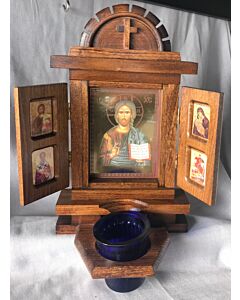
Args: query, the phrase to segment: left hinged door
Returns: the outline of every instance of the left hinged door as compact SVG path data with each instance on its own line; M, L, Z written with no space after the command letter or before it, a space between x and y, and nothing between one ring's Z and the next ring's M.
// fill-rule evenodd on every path
M42 85L22 87L18 87L14 89L15 112L16 130L16 140L18 160L19 187L20 201L20 205L26 205L48 195L65 188L69 185L68 139L68 110L67 83L59 83L57 84Z

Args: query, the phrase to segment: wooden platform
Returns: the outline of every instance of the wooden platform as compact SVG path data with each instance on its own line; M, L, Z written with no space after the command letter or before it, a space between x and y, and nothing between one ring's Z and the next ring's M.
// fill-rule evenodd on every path
M163 254L168 245L169 241L168 233L165 228L153 228L150 234L151 246L150 250L143 256L139 259L127 262L117 262L111 261L102 257L97 251L95 247L95 239L92 232L93 230L93 225L87 225L79 226L75 239L75 244L87 268L91 275L93 279L102 278L133 278L140 277L153 276L158 265L160 261L159 255Z
M72 221L73 217L74 216L59 216L56 225L56 234L76 234L78 225L79 226L84 226L87 224L81 225L80 225ZM171 233L180 233L187 232L188 230L188 225L186 216L182 214L180 214L175 216L175 220L171 224L171 222L164 224L164 226L170 234ZM162 222L161 224L156 222L152 227L157 228L159 228L159 226L163 226ZM97 220L97 217L96 219L92 219L92 221L91 221L86 222L93 225Z
M103 190L63 190L60 195L56 205L56 215L72 215L70 216L79 215L105 215L115 211L124 211L134 209L138 209L145 213L175 214L188 214L190 210L190 205L184 192L180 191L175 195L166 195L166 190L162 196L159 190L141 190L141 192L138 190L129 190L126 194L121 190L101 191ZM125 199L127 194L128 199Z
M184 192L178 190L175 195L172 195L172 190L165 192L165 199L153 198L153 191L149 190L143 195L152 198L136 200L137 199L118 199L114 198L106 199L107 195L100 190L63 190L60 195L56 207L56 213L59 217L56 226L56 234L75 234L78 225L93 224L102 216L114 212L134 210L138 210L144 213L148 214L152 227L165 227L168 232L187 232L188 228L185 214L188 214L190 209L190 205ZM117 190L113 190L109 196L114 196L111 194L116 193L114 197L123 197L122 190L119 195ZM155 196L161 196L161 193L157 192ZM170 194L166 197L166 193Z

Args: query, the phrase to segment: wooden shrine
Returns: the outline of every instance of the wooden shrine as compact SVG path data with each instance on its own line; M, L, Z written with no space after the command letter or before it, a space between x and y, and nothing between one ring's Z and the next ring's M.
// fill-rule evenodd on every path
M121 4L101 10L87 23L81 36L80 46L70 48L68 55L51 55L51 67L69 69L69 79L70 98L68 102L68 87L66 83L15 88L15 106L18 160L20 204L25 205L57 191L62 190L56 205L56 213L59 217L56 227L56 233L76 233L76 227L80 224L78 234L93 225L99 217L116 211L137 210L148 213L153 227L165 227L168 232L183 232L187 230L185 216L190 210L190 205L183 191L188 192L207 204L212 205L215 200L221 129L222 107L222 94L188 87L180 88L181 74L197 75L197 63L182 61L179 52L172 52L167 30L155 15L136 5ZM76 244L84 257L89 246L82 243L77 239ZM179 107L179 95L182 102ZM89 256L85 262L89 265ZM165 234L163 244L167 238Z

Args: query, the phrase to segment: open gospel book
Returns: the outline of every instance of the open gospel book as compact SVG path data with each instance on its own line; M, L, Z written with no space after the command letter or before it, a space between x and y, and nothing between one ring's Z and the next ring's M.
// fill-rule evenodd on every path
M135 160L149 160L151 159L150 152L150 145L149 143L146 143L142 144L130 144L129 147L129 158Z

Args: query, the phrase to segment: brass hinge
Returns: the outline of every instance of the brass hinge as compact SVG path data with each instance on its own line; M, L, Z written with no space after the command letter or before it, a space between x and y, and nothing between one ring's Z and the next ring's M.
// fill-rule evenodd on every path
M72 152L70 151L68 151L68 160L69 164L71 164L72 158Z
M68 102L68 120L71 120L71 104L72 103Z

